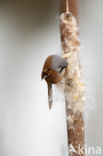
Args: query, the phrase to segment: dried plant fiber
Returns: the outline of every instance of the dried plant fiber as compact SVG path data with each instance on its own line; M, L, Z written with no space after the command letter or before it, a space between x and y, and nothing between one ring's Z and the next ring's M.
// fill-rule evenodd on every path
M70 152L69 155L72 156L84 156L85 151L79 153L79 146L80 148L84 147L84 142L85 138L84 136L85 132L84 123L83 111L85 100L85 86L82 80L81 68L80 63L79 50L80 52L80 44L78 30L77 23L75 17L70 13L63 13L60 18L60 26L61 40L63 55L62 55L68 62L68 68L66 69L65 76L65 95L66 109L67 125L68 137L68 141L69 149L71 144L76 150L76 152Z

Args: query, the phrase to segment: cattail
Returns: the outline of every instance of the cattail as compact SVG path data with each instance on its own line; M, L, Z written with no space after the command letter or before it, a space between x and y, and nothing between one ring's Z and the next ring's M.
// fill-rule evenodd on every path
M65 92L66 110L67 122L68 142L69 148L70 150L70 145L72 145L76 151L74 152L72 151L68 154L71 156L84 156L85 154L85 150L78 150L84 147L84 124L83 111L83 107L85 100L85 87L81 77L81 70L79 54L80 48L80 43L79 39L77 23L75 17L70 13L63 13L60 18L60 24L61 42L62 46L63 56L68 62L68 68L66 69L65 76Z

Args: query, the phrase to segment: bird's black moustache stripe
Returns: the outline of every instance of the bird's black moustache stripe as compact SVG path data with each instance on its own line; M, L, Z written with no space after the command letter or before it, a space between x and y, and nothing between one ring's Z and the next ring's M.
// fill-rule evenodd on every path
M59 72L60 73L66 68L64 67L62 67Z

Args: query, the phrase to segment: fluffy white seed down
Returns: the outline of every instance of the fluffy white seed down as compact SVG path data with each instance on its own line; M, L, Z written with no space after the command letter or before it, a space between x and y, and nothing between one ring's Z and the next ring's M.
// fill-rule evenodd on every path
M62 44L63 58L65 58L68 62L68 67L66 71L65 78L65 97L66 95L67 104L66 106L67 112L71 110L74 114L78 113L83 111L83 107L85 102L85 86L82 80L80 62L79 52L80 50L80 42L79 38L78 31L77 23L75 17L68 13L63 13L60 18L61 37ZM70 124L72 128L72 125L73 115L71 119L71 115L68 113L67 117L67 121L69 125L69 129L70 128Z

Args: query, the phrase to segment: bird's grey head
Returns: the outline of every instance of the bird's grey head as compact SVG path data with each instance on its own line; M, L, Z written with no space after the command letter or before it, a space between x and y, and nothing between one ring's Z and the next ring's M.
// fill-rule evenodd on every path
M64 70L62 69L65 69L68 65L68 63L65 59L58 55L53 55L52 62L52 70L53 70L60 73Z

